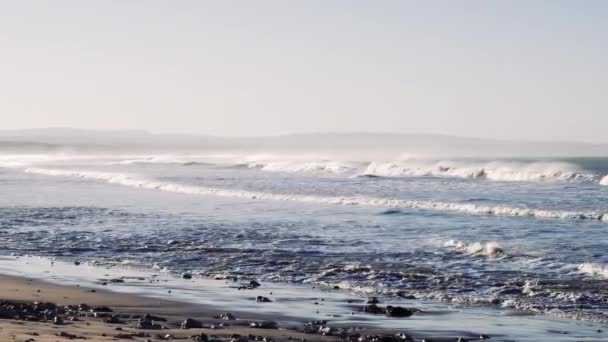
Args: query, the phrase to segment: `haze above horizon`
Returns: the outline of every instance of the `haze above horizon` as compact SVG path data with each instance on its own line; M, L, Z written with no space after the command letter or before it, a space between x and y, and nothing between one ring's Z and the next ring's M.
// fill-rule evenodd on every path
M0 113L4 130L59 126L104 130L136 129L153 132L225 136L262 136L318 132L374 132L417 133L515 140L581 141L608 144L605 132L608 122L608 25L608 2L600 1L519 1L501 2L469 1L290 1L205 1L125 1L27 0L0 3Z

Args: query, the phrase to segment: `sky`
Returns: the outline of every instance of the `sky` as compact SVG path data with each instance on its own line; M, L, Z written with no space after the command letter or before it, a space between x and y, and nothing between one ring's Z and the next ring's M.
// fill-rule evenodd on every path
M232 1L80 0L0 0L0 129L67 127L94 129L142 129L160 133L188 133L239 136L271 135L304 132L375 132L430 133L489 138L537 140L572 140L608 143L608 1L549 1L535 0L487 1L283 0Z

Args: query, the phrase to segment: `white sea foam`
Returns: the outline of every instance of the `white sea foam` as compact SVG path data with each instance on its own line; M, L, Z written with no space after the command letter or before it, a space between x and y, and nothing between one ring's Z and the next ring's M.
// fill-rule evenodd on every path
M232 164L237 156L233 154L206 154L202 155L180 154L160 154L156 155L143 155L123 157L123 160L113 161L108 164L113 165L122 165L145 164L183 164L206 163L217 163Z
M604 176L600 181L600 185L608 186L608 175L606 176Z
M482 179L487 179L497 181L525 181L530 182L553 181L589 182L598 182L598 176L594 173L581 170L577 165L561 162L531 162L527 163L519 162L496 161L490 162L456 161L407 160L384 163L380 162L371 162L363 173L372 175L396 177L431 176Z
M584 273L597 277L608 279L608 265L604 265L595 263L584 263L579 265L578 265L577 269L579 270L577 271Z
M608 217L602 212L584 211L571 211L502 206L483 205L472 203L398 199L382 198L362 196L332 196L292 194L217 188L201 186L180 184L176 183L143 178L132 174L83 170L55 169L34 167L24 169L28 173L52 176L75 177L104 181L110 183L139 188L197 195L211 195L236 198L302 202L307 203L320 203L342 205L352 205L373 206L441 211L480 215L517 216L545 218L572 219L588 219L603 220Z
M343 174L356 172L360 166L356 163L333 159L312 155L284 156L269 154L257 154L236 159L236 163L246 165L250 168L257 168L263 171L293 173L324 173Z
M443 246L454 248L459 250L467 254L473 255L496 256L500 254L504 253L504 251L497 242L475 242L471 243L463 241L455 240L448 240Z

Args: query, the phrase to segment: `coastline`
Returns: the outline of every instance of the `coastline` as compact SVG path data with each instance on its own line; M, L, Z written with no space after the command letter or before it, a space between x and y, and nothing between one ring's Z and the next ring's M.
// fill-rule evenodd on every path
M102 266L87 262L80 263L44 258L24 257L0 257L0 299L14 303L52 302L60 309L69 304L73 310L81 304L86 304L86 310L68 312L61 315L62 325L52 324L53 317L45 316L37 322L25 319L0 319L0 341L61 341L80 336L92 341L122 340L151 341L173 340L194 341L203 334L210 341L244 342L249 341L335 341L366 342L437 341L537 341L551 336L551 341L602 341L606 336L603 327L582 321L558 320L528 313L465 307L449 307L444 304L412 300L391 300L380 297L380 313L365 312L368 298L355 295L346 290L283 283L261 282L259 287L248 287L250 279L212 278L194 275L189 280L172 273L149 272L128 266ZM147 314L163 318L157 323L165 329L137 329L138 321ZM413 309L412 316L389 317L383 310L390 305ZM204 328L180 329L181 324L188 318ZM94 313L93 307L110 307L111 313ZM103 322L108 315L116 315L121 323ZM260 302L256 300L260 296L267 297L271 302ZM222 314L229 314L237 319L222 319ZM66 332L68 337L56 336L61 332ZM69 320L74 314L79 321ZM256 327L263 322L264 330Z
M57 304L58 307L69 306L81 307L86 309L70 314L60 314L60 323L55 319L34 321L32 317L21 319L7 319L3 317L0 321L0 340L34 341L53 341L65 339L85 339L89 341L126 340L196 340L189 337L207 335L210 339L215 338L230 340L237 334L243 336L261 336L275 340L300 339L305 338L317 341L329 341L335 338L320 336L311 336L293 330L279 329L263 329L249 328L249 319L226 321L217 318L217 313L204 307L166 300L162 300L77 286L58 285L39 280L4 275L0 275L0 297L11 304L22 303L33 306L35 302ZM145 314L152 315L154 324L162 325L162 329L142 329L135 327ZM204 328L181 329L180 325L187 317L203 324ZM2 313L6 315L8 303L3 302ZM218 324L223 326L212 327Z

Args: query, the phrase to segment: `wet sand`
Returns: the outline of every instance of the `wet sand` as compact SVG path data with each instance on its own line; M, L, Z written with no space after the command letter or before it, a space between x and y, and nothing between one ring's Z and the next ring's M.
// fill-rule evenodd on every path
M204 306L88 288L53 284L38 280L4 275L0 275L0 298L4 301L0 310L4 319L0 319L0 341L56 341L86 339L88 341L105 341L126 340L149 341L176 340L204 341L209 340L244 342L248 340L272 341L316 341L359 340L359 336L375 335L385 335L382 341L401 340L408 340L405 334L395 338L396 332L390 331L367 330L363 331L345 330L340 333L333 327L327 331L326 337L321 331L321 325L306 328L305 324L291 323L280 323L270 328L252 328L251 323L289 322L289 319L248 314L231 311L236 320L225 320L218 317L221 313L215 308L205 308ZM39 315L39 322L29 321L33 318L9 319L4 317L11 305L22 303L33 307L35 302L54 303L59 307L70 306L75 308L84 303L84 310L75 309L71 312L59 314L59 322L52 316ZM151 315L156 328L152 329L137 328L145 314ZM194 325L201 324L203 328L182 329L181 324L187 318L191 318ZM369 341L381 340L369 336Z

